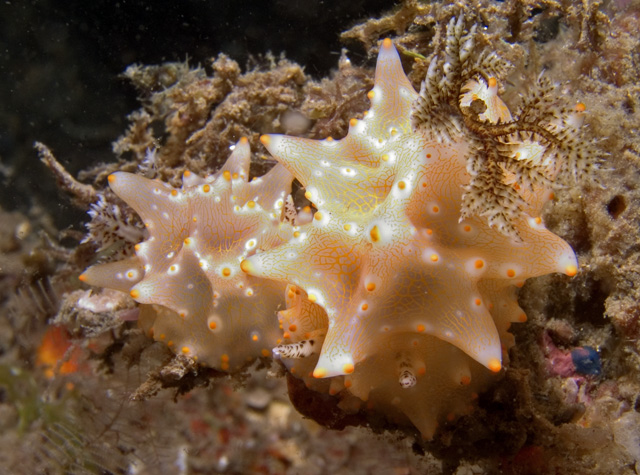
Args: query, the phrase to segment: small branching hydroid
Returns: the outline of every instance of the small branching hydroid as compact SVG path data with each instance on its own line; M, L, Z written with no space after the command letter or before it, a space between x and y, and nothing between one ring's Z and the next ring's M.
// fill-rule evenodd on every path
M572 107L556 94L557 86L542 74L524 95L514 117L498 95L498 83L506 77L511 65L495 53L487 50L475 51L477 31L475 25L466 31L464 15L451 19L447 27L447 38L444 52L435 56L431 62L419 96L414 105L412 120L413 128L431 139L440 140L468 141L467 169L470 178L462 198L460 219L476 216L485 217L490 225L504 234L519 238L514 222L521 217L521 213L537 207L532 201L540 201L541 193L558 186L567 178L577 181L597 167L600 160L595 142L587 138L581 125L585 108L583 104Z

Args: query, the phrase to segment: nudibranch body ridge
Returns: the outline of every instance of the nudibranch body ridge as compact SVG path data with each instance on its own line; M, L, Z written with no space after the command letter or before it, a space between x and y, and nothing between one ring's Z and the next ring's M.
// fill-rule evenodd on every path
M260 250L275 246L291 236L291 225L282 220L283 209L290 192L292 177L282 166L277 166L263 177L248 181L250 154L248 140L241 139L224 166L214 175L204 178L185 171L182 189L176 189L164 183L121 171L109 176L109 186L141 216L150 237L135 246L136 256L130 259L91 267L80 278L90 284L128 292L141 306L140 322L157 340L164 341L176 352L190 356L211 367L224 370L235 370L257 357L268 356L280 335L275 311L283 300L285 285L248 275L240 270L240 261Z
M369 93L371 107L361 120L352 119L347 137L340 140L312 140L275 134L261 138L270 153L306 187L306 195L317 209L312 223L299 228L289 242L248 258L241 267L251 275L289 283L287 309L279 313L286 339L275 351L293 372L303 378L310 388L344 394L344 401L353 396L390 411L405 414L427 439L432 437L439 419L455 417L468 411L472 399L501 368L514 338L507 331L511 323L527 320L516 299L515 290L527 278L554 272L574 273L578 263L569 244L546 229L540 220L523 213L514 224L520 239L501 233L478 216L460 220L462 193L469 180L466 160L469 148L463 137L450 140L412 130L411 112L418 95L405 75L397 51L389 39L380 47L374 87ZM491 84L477 96L492 98ZM493 109L505 114L502 102ZM496 120L489 109L486 120Z

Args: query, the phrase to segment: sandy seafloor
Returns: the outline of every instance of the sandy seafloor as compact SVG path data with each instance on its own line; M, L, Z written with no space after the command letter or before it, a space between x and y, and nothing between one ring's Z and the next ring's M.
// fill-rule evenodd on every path
M100 2L6 1L0 7L0 178L3 182L0 209L0 474L41 474L376 473L632 474L640 472L640 260L639 232L640 98L640 2L630 0L569 2L462 2L486 27L487 41L505 40L516 66L506 89L507 100L516 98L527 78L544 70L566 93L587 104L590 133L599 138L605 164L599 175L602 187L588 181L561 191L544 213L545 225L568 241L578 254L581 272L573 279L550 275L527 282L518 299L530 320L515 327L516 342L505 376L479 400L477 413L425 443L410 428L352 427L332 431L297 413L289 401L286 382L276 367L256 370L251 378L209 378L205 370L177 387L196 386L184 395L167 388L143 402L130 401L131 394L171 357L166 348L136 332L134 321L112 326L70 324L73 346L65 353L66 337L47 354L42 342L54 317L71 318L69 294L81 288L77 278L95 250L81 243L88 203L60 189L60 181L38 160L33 141L45 143L71 175L102 189L106 172L133 166L145 142L127 127L141 118L128 115L154 96L139 76L136 90L121 74L130 64L149 65L185 61L211 74L211 59L224 52L245 72L272 63L272 74L255 76L265 90L288 73L293 80L285 108L309 115L304 95L314 93L319 104L332 112L332 120L314 117L304 133L313 138L344 135L347 120L366 108L362 84L370 84L377 40L390 35L401 47L428 57L435 23L455 10L450 3L341 2L280 0L268 3L186 1L177 6L162 2ZM211 116L238 125L221 133L212 149L226 149L234 132L256 137L272 126L228 110L212 108ZM585 374L568 363L573 350L595 348L600 358L599 374ZM333 77L344 46L353 66ZM164 66L167 71L189 83L188 67ZM292 61L283 63L259 57L269 50ZM251 88L239 82L225 93L242 95ZM72 359L77 364L67 370L55 362ZM259 113L273 118L274 109L266 106Z

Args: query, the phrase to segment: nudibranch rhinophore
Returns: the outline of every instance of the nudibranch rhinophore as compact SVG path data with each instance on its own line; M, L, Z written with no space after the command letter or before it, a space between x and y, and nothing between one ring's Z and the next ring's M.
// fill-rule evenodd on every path
M80 276L81 280L92 285L128 292L141 306L140 323L156 340L163 341L176 352L184 354L214 368L229 371L239 369L257 357L270 356L272 348L280 335L276 314L277 307L284 302L285 284L249 276L240 269L240 262L260 249L269 249L292 236L291 226L283 217L283 209L291 188L292 176L283 166L277 166L264 176L249 182L250 146L244 137L238 143L224 166L216 174L206 178L185 171L181 190L131 173L117 172L108 177L111 189L141 216L150 237L135 246L135 258L90 267Z
M115 173L108 178L112 190L136 210L146 225L150 238L136 246L135 258L91 267L80 278L89 283L127 292L142 305L141 322L156 338L214 368L232 372L258 356L273 354L312 390L334 394L345 412L374 407L398 421L410 420L425 438L432 438L439 423L469 412L478 393L487 387L504 366L514 339L508 331L511 323L527 321L516 299L516 290L527 278L557 272L574 275L579 265L569 244L545 228L539 213L550 196L548 185L565 167L561 151L571 150L577 163L585 157L579 146L549 145L571 137L580 120L551 113L519 113L515 119L498 95L499 63L492 55L483 55L476 72L470 62L473 31L464 32L461 18L448 24L449 42L444 58L435 58L419 95L403 71L399 55L389 38L381 43L373 89L367 94L372 104L361 120L352 119L346 138L317 140L270 134L260 139L279 164L265 176L248 183L249 145L242 139L225 165L216 175L204 179L185 173L182 190L128 173ZM309 224L291 225L282 215L293 177L299 180L317 211Z

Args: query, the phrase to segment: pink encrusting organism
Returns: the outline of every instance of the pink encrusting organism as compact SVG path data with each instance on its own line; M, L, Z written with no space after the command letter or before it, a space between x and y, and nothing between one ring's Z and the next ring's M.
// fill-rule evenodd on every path
M154 338L174 343L171 347L215 368L232 371L249 359L271 352L311 389L334 395L346 411L375 407L397 421L410 420L426 438L432 438L439 422L468 413L477 394L488 386L503 367L514 338L508 331L511 323L527 321L516 300L516 289L528 278L555 272L576 275L578 264L570 245L544 227L540 214L558 174L584 173L598 161L578 137L578 111L560 107L544 96L549 86L541 79L514 116L498 96L499 80L507 65L494 54L474 54L474 29L465 31L463 18L449 22L446 53L434 59L420 94L416 92L403 71L399 56L389 38L381 43L370 107L361 120L351 119L348 136L341 140L315 140L270 134L260 139L280 164L255 185L246 179L247 167L238 165L240 153L248 164L248 146L242 140L223 169L212 179L186 177L181 191L131 174L116 173L110 179L110 186L142 216L151 237L137 247L134 259L90 268L82 277L87 282L126 291L143 305L143 324L153 329ZM317 210L311 223L293 227L281 217L293 174Z

